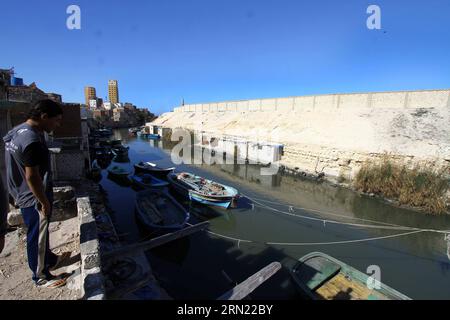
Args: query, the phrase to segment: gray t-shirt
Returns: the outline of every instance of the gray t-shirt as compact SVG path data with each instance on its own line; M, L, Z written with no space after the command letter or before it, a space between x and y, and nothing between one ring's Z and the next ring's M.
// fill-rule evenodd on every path
M3 139L5 143L5 161L7 176L7 182L9 193L14 199L17 206L24 208L36 206L37 200L31 191L27 183L25 173L25 166L30 156L29 151L26 158L25 152L33 148L32 155L34 164L32 166L37 165L47 194L50 198L52 191L52 185L50 159L50 155L45 140L44 135L25 122L10 130Z

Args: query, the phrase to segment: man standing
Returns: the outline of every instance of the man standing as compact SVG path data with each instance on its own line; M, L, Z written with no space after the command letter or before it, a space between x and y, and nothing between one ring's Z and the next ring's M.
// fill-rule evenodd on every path
M27 234L27 246L28 264L33 274L32 278L38 286L53 288L59 287L66 284L65 278L53 276L49 271L59 263L58 257L50 251L48 227L52 209L53 193L50 159L50 154L45 141L44 132L50 133L61 124L63 110L59 104L51 100L41 100L35 104L29 113L27 121L13 128L3 139L5 143L5 159L8 189L16 204L20 209L28 229Z

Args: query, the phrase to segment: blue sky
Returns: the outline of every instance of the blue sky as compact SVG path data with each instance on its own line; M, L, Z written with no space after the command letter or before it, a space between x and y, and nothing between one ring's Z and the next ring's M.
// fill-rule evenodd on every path
M0 68L15 67L17 74L28 84L34 81L45 91L61 93L66 102L84 102L83 89L86 85L94 86L99 96L104 98L107 94L107 79L118 79L121 102L130 102L158 113L168 111L180 104L182 98L188 103L241 99L349 92L450 88L450 0L368 0L271 1L241 0L121 1L115 0L65 1L44 0L40 1L1 1ZM71 3L81 7L81 30L67 30L66 25L66 9ZM380 5L382 30L370 30L366 28L367 8L371 4Z

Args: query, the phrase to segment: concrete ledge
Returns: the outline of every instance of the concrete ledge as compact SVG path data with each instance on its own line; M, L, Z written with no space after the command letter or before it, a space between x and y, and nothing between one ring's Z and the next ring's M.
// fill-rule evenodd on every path
M81 290L83 298L89 300L101 300L105 299L104 278L101 271L100 248L95 219L90 202L89 197L84 197L80 198L77 198L77 207L79 220L80 234L81 275L82 280Z

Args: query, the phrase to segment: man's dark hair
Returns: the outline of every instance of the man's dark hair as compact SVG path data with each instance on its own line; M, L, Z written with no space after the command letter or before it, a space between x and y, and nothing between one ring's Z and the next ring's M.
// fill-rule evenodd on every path
M39 120L43 114L47 114L49 118L52 118L63 114L63 112L62 108L60 104L52 100L48 99L44 99L37 102L28 113L28 119Z

